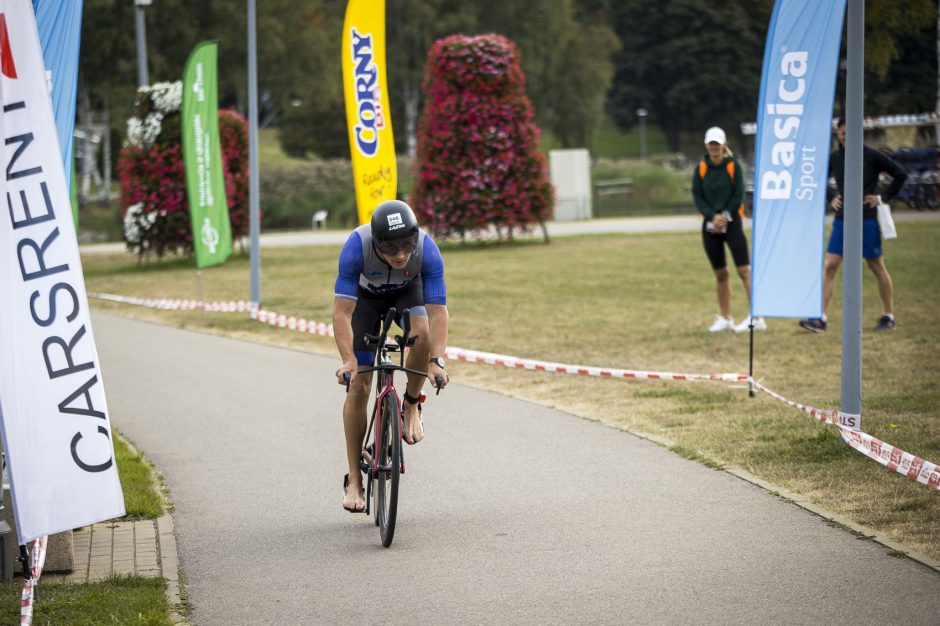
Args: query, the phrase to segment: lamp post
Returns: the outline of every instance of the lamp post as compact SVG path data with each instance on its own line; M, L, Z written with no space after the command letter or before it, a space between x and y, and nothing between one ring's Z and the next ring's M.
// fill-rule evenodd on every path
M250 301L253 309L260 307L261 301L260 266L261 261L260 250L260 194L258 142L258 116L256 8L256 0L247 0L248 51L247 57L248 69L249 147L249 225L250 247Z
M139 88L149 85L149 80L147 64L146 31L143 7L148 6L152 4L152 0L135 0L135 27L137 51L138 81Z
M644 108L640 108L636 112L639 122L640 144L640 156L642 161L647 161L646 129L646 118L648 114L647 110Z

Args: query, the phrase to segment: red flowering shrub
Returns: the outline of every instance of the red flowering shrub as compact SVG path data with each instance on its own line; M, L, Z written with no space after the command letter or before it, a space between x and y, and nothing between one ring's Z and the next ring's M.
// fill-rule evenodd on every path
M425 109L419 122L416 167L416 184L411 201L424 226L439 235L478 233L492 225L511 234L514 229L527 230L548 218L553 204L553 189L548 178L545 156L537 151L540 132L532 121L532 106L524 91L525 80L514 43L500 35L465 36L455 35L435 42L430 51L424 81Z
M249 230L249 155L247 129L247 120L235 111L223 109L219 111L220 140L227 200L233 241L248 236Z
M127 145L121 150L118 161L125 242L130 250L141 256L155 254L159 257L170 251L191 254L193 249L192 234L182 152L180 124L180 82L158 84L139 90L136 116L128 121ZM246 119L233 111L223 110L219 112L220 138L226 193L234 241L248 234L248 155Z

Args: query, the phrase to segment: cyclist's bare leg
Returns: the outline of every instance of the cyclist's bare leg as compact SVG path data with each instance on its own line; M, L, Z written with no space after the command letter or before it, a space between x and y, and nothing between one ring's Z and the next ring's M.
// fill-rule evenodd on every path
M347 456L349 471L349 482L343 500L343 508L358 510L364 509L365 504L362 492L363 487L360 469L360 461L363 441L366 433L367 405L371 389L372 373L359 373L350 384L349 390L344 404L343 413Z
M418 339L409 352L406 365L410 368L421 371L426 371L429 363L429 351L430 347L428 318L423 316L413 316L411 320L411 335L417 335ZM407 444L415 444L424 438L423 426L418 409L418 405L403 401L404 411L404 417L403 436ZM425 377L414 374L407 373L407 393L412 397L418 397L422 389Z

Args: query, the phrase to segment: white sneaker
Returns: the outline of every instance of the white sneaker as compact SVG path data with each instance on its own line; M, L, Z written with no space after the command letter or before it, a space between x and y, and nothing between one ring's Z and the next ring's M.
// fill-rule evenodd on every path
M737 325L734 326L734 332L739 333L748 332L751 321L750 315L748 315ZM767 331L767 326L762 317L754 317L753 322L755 331Z
M730 318L726 318L720 315L716 315L714 323L708 328L709 332L719 332L734 329L734 321Z

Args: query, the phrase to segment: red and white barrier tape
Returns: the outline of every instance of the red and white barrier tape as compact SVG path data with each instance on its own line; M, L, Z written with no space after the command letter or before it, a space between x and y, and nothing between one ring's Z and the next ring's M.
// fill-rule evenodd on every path
M519 369L610 378L617 378L641 380L707 380L731 382L747 382L748 375L732 373L710 374L678 373L621 369L557 363L477 351L454 347L447 347L446 358L469 362L503 366L512 369Z
M893 446L861 431L849 429L843 426L839 426L843 440L856 450L868 457L910 479L928 486L934 489L940 490L940 468L935 464Z
M204 302L197 300L171 299L151 299L92 292L89 297L116 302L163 310L204 310L208 312L246 312L251 310L251 303L244 301Z
M753 380L753 387L819 420L837 427L843 440L856 450L886 467L932 488L940 490L940 467L933 463L899 449L864 432L847 427L841 423L837 411L816 408L789 400Z
M250 315L251 319L277 327L323 336L333 336L333 331L332 324L328 324L304 319L259 308L251 311Z
M879 440L866 433L849 428L840 422L838 411L817 408L789 400L743 374L733 373L698 374L634 370L565 364L471 350L455 347L446 347L445 358L472 363L481 363L519 369L576 375L638 380L711 381L750 383L753 387L823 422L836 426L844 440L857 451L893 470L927 486L940 490L940 467ZM257 321L282 328L324 336L333 336L333 325L252 307L250 303L242 301L225 303L203 303L193 300L165 300L145 299L93 293L88 295L96 298L170 310L187 310L203 308L207 311L232 312L250 311L250 317Z
M30 542L30 578L25 581L21 597L21 611L20 622L21 626L30 625L32 620L36 596L36 591L42 572L46 555L48 537L47 535Z

